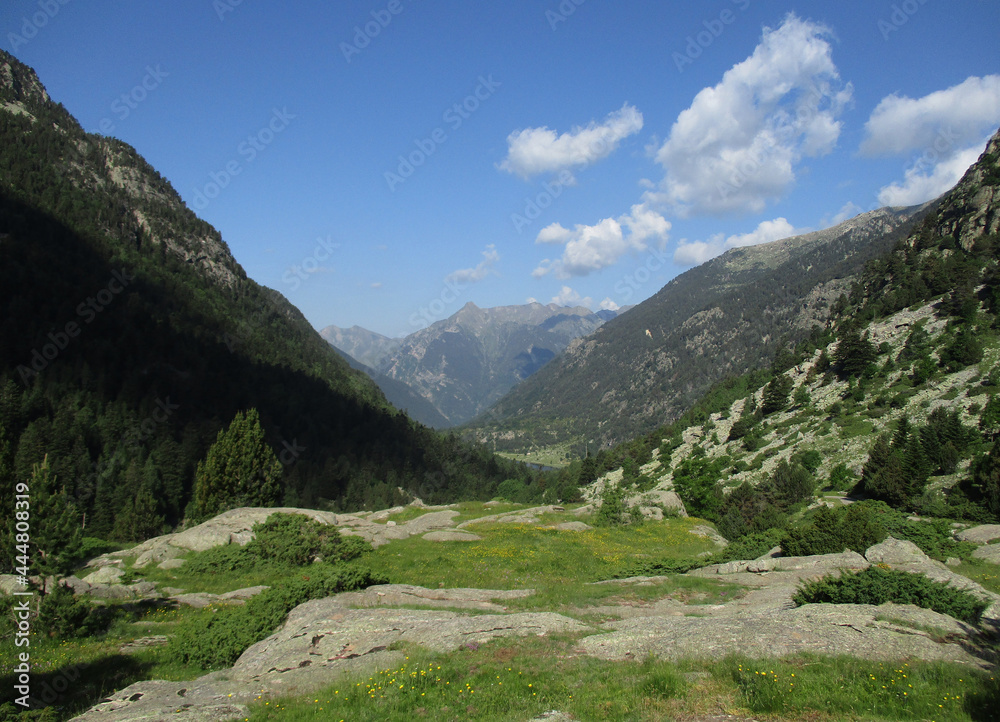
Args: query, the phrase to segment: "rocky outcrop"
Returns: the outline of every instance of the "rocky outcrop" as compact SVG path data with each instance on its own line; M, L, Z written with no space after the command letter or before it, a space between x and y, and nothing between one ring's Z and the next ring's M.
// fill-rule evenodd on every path
M1000 524L992 524L990 525L981 525L959 531L955 536L959 541L964 541L977 544L988 544L995 540L1000 539Z
M278 632L248 649L229 671L213 673L191 682L140 682L118 692L76 719L85 722L110 719L116 722L148 722L163 719L197 722L247 717L248 705L261 695L304 694L330 684L341 677L389 667L402 661L403 654L389 649L396 643L407 641L442 653L470 644L482 644L496 638L587 632L593 629L568 617L552 613L466 615L448 611L379 608L350 609L344 604L358 600L356 596L342 595L299 605ZM510 593L487 590L429 590L410 586L407 593L416 598L458 602L489 602L496 596Z

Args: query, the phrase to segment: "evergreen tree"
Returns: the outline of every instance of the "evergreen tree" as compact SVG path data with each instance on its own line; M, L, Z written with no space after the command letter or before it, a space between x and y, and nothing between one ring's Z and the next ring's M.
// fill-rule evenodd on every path
M1000 444L994 444L989 454L982 457L975 467L975 472L973 478L973 490L980 501L994 519L1000 521Z
M43 578L51 575L64 576L71 572L79 555L82 538L82 532L79 513L64 487L58 487L56 476L52 473L46 456L41 463L34 466L29 484L31 503L31 569Z
M238 412L229 427L222 431L202 462L197 465L194 494L195 513L198 518L206 518L230 509L243 506L272 507L280 501L282 467L273 451L266 443L257 410L251 409L245 413Z
M157 513L157 503L149 489L143 488L132 498L128 499L117 517L113 537L118 540L125 541L142 541L163 533L164 517Z
M868 368L877 358L877 351L874 345L855 328L850 328L843 332L834 353L834 363L840 376L845 379L862 376Z
M793 381L785 374L783 373L774 377L765 388L763 398L762 407L762 411L765 416L785 409L788 404L789 395L794 385Z
M983 435L986 439L995 441L1000 434L1000 397L991 395L980 417L979 428Z

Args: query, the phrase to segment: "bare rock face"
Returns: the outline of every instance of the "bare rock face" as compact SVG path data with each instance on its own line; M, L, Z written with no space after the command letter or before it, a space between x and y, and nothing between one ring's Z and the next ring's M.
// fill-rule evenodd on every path
M628 619L603 625L610 633L585 637L579 645L589 654L607 660L642 659L651 654L664 659L702 658L717 659L736 653L755 658L790 655L805 652L847 655L873 660L911 657L983 665L984 661L969 653L959 644L940 644L909 626L880 620L906 615L916 624L938 628L967 639L975 631L948 616L914 607L891 605L851 605L812 604L792 609L751 611L740 614L699 617L674 616Z
M995 564L1000 564L1000 544L993 544L989 545L983 546L973 552L972 556L977 559Z
M869 548L865 554L865 559L874 564L900 565L905 564L921 564L930 561L929 557L915 544L909 541L896 539L890 536L880 543Z
M471 616L448 611L381 608L349 609L343 604L352 598L340 596L300 604L277 633L249 648L229 671L212 673L192 682L140 682L118 692L77 719L81 721L149 722L166 719L200 722L246 717L249 705L259 694L270 695L311 692L349 674L354 675L399 663L403 654L389 649L395 642L412 642L437 651L451 651L464 645L481 644L500 637L517 637L590 631L589 626L555 613L492 614ZM424 590L409 588L414 594L464 597L466 601L489 601L490 590Z
M475 534L463 532L446 531L435 531L424 534L422 538L431 541L447 542L450 541L476 541L481 540L481 537Z
M1000 539L1000 524L994 524L990 525L981 525L962 530L955 535L957 540L980 544L987 544L995 540Z

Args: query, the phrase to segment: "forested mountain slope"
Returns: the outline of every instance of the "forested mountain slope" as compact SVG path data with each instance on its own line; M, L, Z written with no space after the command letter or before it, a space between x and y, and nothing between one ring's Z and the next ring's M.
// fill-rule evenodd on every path
M675 278L657 294L573 344L559 357L496 404L489 414L470 424L468 436L496 444L497 449L518 451L568 441L599 448L634 437L675 419L717 380L742 373L770 361L780 344L804 339L813 325L822 325L835 301L849 290L852 278L866 262L889 251L927 208L878 209L826 230L758 246L734 249Z
M140 497L156 501L149 518L167 526L180 522L190 501L196 464L239 410L258 409L268 445L281 460L285 501L298 505L383 506L397 498L399 486L431 499L484 494L505 477L526 472L504 466L486 452L440 436L394 410L367 376L350 368L281 295L248 279L217 231L188 210L171 186L130 147L114 139L87 134L62 106L51 100L32 70L0 51L0 304L0 475L4 488L27 478L44 457L85 518L88 535L135 535L115 525Z

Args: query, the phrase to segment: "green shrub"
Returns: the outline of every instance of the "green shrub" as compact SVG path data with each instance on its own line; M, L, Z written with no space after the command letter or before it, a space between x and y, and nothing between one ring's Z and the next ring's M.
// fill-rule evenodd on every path
M794 595L793 600L799 606L809 603L860 604L879 605L888 602L900 604L912 604L948 615L971 624L977 624L988 604L966 592L932 580L920 574L903 572L874 566L859 572L847 572L838 577L828 577L804 583Z
M253 528L255 538L244 547L232 544L213 548L199 554L188 562L187 571L199 573L241 572L268 566L276 568L299 567L307 565L318 559L330 562L345 561L356 558L366 551L370 551L370 545L357 537L343 537L335 526L321 524L303 515L278 513L270 516L266 522L256 524Z
M373 574L367 569L356 567L333 568L322 563L310 571L310 575L266 590L241 606L227 606L219 609L209 618L179 631L170 643L168 654L178 662L197 665L206 670L231 666L247 648L273 633L293 608L307 601L386 582L385 578Z
M869 507L861 504L854 504L849 506L833 509L825 507L819 509L810 522L788 531L782 539L781 546L784 553L790 556L803 556L819 554L838 553L848 549L861 553L871 546L880 542L887 536L887 531Z
M773 528L763 531L749 534L731 543L724 549L714 554L710 559L710 563L723 563L738 560L751 560L759 558L776 546L780 544L785 533L783 529Z

